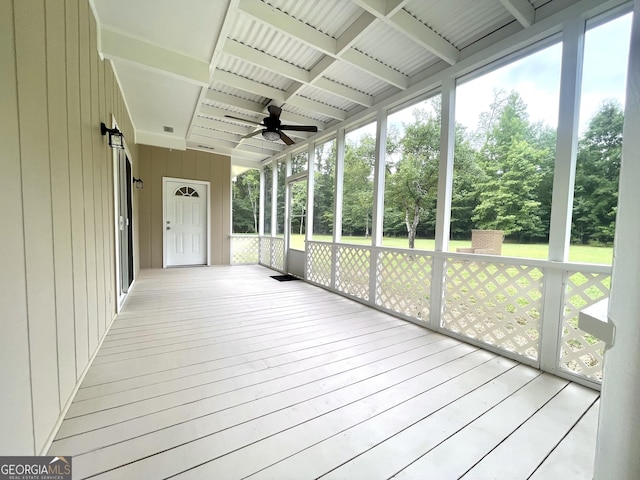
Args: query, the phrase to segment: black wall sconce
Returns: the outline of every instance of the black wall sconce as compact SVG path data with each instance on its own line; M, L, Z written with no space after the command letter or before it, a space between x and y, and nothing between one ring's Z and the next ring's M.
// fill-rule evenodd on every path
M103 136L109 134L108 142L110 147L113 148L124 149L123 134L116 128L110 129L103 123L101 123L101 133Z
M143 180L139 178L133 177L133 183L136 189L143 189Z

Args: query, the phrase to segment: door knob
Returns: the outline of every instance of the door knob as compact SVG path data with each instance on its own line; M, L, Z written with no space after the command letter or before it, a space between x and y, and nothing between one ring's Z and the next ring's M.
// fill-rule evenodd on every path
M172 228L168 226L167 225L166 230L170 230Z

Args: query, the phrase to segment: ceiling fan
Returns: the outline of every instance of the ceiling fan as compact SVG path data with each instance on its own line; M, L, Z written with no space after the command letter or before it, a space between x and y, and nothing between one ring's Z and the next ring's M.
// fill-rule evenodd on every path
M280 119L282 108L270 104L267 108L269 112L269 117L265 117L261 123L228 115L224 117L264 127L249 134L242 137L244 139L252 137L260 133L266 140L273 141L280 139L287 145L293 145L295 142L282 131L284 130L310 132L318 132L317 126L307 125L298 126L296 125L282 125Z

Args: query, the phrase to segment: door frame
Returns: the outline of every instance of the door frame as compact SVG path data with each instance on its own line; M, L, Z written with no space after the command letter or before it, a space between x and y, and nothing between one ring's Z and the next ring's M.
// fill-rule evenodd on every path
M308 182L308 172L306 170L287 177L285 181L286 185L285 194L285 221L284 225L285 235L285 263L284 267L286 272L301 278L306 278L306 247L304 250L292 249L290 245L291 225L292 191L292 184L300 182ZM307 224L305 221L305 239L306 237L306 230Z
M163 268L181 267L179 266L167 265L167 237L166 233L167 211L167 182L171 181L175 182L179 182L187 184L195 184L204 186L205 190L206 200L205 198L206 216L206 266L211 266L211 220L210 216L211 208L211 190L209 181L171 177L162 177L162 209L163 213L162 224L162 232Z
M114 237L115 269L114 288L116 313L120 313L126 301L129 292L135 281L135 275L136 259L134 253L135 237L136 233L133 227L133 184L121 176L120 164L121 160L121 155L124 156L124 162L128 163L132 178L133 176L133 169L132 158L125 141L124 143L124 149L112 149L113 181L114 222L113 227ZM122 271L121 231L120 216L120 208L122 200L122 196L125 192L131 203L131 218L129 218L129 224L123 224L127 230L131 229L131 234L130 245L127 245L127 276L132 279L125 289L121 283ZM116 121L112 117L112 124L111 128L118 128Z

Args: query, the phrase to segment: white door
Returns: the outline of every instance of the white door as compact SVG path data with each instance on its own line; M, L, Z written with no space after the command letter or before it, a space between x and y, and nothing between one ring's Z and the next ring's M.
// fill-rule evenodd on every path
M164 191L165 265L169 266L202 265L207 264L207 225L208 185L203 182L197 182L175 179L164 179Z
M305 267L306 261L305 244L307 204L307 177L305 176L292 180L287 183L288 206L288 228L286 232L288 249L287 252L287 263L286 268L288 273L303 278L305 277Z

